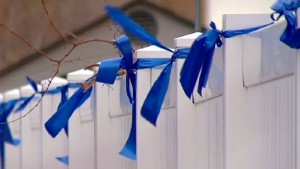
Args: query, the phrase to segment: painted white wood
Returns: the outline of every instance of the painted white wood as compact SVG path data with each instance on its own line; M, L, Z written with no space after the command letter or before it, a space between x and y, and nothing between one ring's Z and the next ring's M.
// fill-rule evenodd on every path
M120 155L119 153L123 147L126 142L129 135L132 120L131 107L126 94L125 85L125 77L123 76L117 78L114 85L108 85L100 83L96 83L95 88L95 104L96 112L95 110L96 123L97 149L97 169L136 169L136 162L128 159Z
M20 169L21 167L21 150L20 146L22 145L17 145L17 146L6 143L5 142L4 148L5 146L5 166L7 169L9 168ZM9 125L13 139L21 139L20 124L20 120L19 120L12 123L9 123ZM4 98L6 102L10 100L17 99L21 98L20 97L20 92L18 89L14 89L4 93ZM16 119L20 117L20 112L16 112L13 110L10 115L9 115L7 120L10 121ZM18 105L17 103L16 107Z
M296 138L295 109L295 79L294 75L287 76L264 83L260 83L254 86L246 88L243 85L243 56L243 38L241 36L227 39L226 38L224 48L225 64L224 68L225 76L224 104L225 112L225 150L226 164L225 168L236 169L254 169L271 169L275 168L280 169L286 169L284 168L295 169L296 160L296 146L295 142ZM240 29L265 24L270 22L269 15L224 15L224 29L229 30ZM271 30L269 36L276 35ZM264 45L262 48L269 47Z
M297 153L296 151L297 157L297 169L300 169L300 155L299 157L300 151L300 119L300 113L299 106L298 106L300 103L300 61L299 56L300 58L300 53L298 50L297 53L295 65L295 75L296 77L295 84L297 92L296 93L296 112L297 117L296 121L297 127Z
M202 99L198 93L194 92L195 104L186 96L179 81L180 75L180 71L185 60L178 59L176 62L177 76L177 112L178 130L177 134L178 142L178 169L183 169L187 168L192 169L204 168L215 169L220 169L224 168L224 132L223 127L224 123L223 120L224 116L223 111L223 62L222 49L217 48L214 57L213 64L219 67L221 74L215 74L211 73L209 77L207 90L203 90L204 97ZM191 46L193 42L201 33L194 33L179 38L175 38L175 48L186 48ZM219 87L218 92L212 92L213 96L206 93L213 90L208 90L212 84ZM213 80L219 78L219 82Z
M45 169L66 169L69 167L67 166L56 159L58 157L67 156L68 154L68 139L64 131L63 130L54 138L51 137L46 130L44 126L45 122L47 122L52 115L56 112L61 99L60 100L61 96L60 93L52 95L48 94L44 95L44 96L41 103L42 125L43 128L42 133L42 168ZM50 86L48 90L53 89L59 86L61 86L67 84L67 80L64 79L59 77L54 77ZM48 80L44 80L41 84L42 84L44 90L48 85L49 81Z
M163 68L156 68L150 69L138 70L137 75L137 120L137 156L138 169L177 169L177 125L176 102L176 96L175 71L175 67L173 67L173 73L171 74L171 78L169 91L173 91L166 94L167 101L165 101L162 109L158 119L157 126L155 127L145 120L140 114L140 110L148 92L160 73ZM143 58L170 58L173 53L152 46L146 48L140 49L136 51L137 57L138 59ZM171 93L175 95L171 96Z
M21 144L22 144L21 149L21 163L22 169L41 169L42 167L42 130L41 111L41 107L39 103L38 105L38 100L40 99L40 95L36 94L35 96L28 105L21 113L22 116L26 116L27 117L22 118L21 123L21 133L22 137ZM31 86L27 85L22 87L21 86L20 91L21 97L30 97L35 92ZM28 113L31 113L27 115L26 114Z
M69 169L95 169L96 167L95 154L96 150L95 143L95 138L96 140L94 126L95 125L94 110L95 103L94 102L94 93L92 90L91 96L83 105L74 112L69 121ZM67 74L67 80L71 83L81 83L92 76L95 72L88 70L78 70ZM69 88L68 94L70 98L78 88Z
M201 1L203 6L201 6L201 12L203 12L204 16L202 19L203 25L207 26L212 21L214 21L221 30L222 24L222 15L227 14L262 14L260 13L266 14L270 14L273 12L270 7L277 1L271 0L263 0L265 1L258 0L254 0L250 1L246 0L209 0L205 1Z
M294 70L295 57L296 50L292 49L280 41L280 37L286 26L286 22L278 22L268 27L255 32L248 35L243 35L243 78L244 86L248 87L277 79L293 74Z

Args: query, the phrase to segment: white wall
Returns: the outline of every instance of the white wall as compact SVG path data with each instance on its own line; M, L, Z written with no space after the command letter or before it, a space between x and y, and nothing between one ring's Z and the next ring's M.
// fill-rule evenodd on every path
M208 28L210 21L214 21L217 25L217 26L220 30L222 27L222 15L227 14L265 14L263 13L271 14L272 12L273 11L269 8L277 1L273 0L206 0L202 9L205 10L204 22L204 26Z

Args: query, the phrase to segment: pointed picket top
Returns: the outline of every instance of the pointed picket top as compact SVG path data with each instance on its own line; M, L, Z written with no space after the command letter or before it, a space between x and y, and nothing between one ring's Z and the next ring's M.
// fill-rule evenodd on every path
M13 90L6 91L4 94L4 100L7 101L15 99L19 99L20 97L20 90L18 89L11 89Z
M66 79L59 77L55 76L52 81L49 87L49 90L54 89L57 87L68 84L68 81ZM42 88L44 91L46 87L47 87L49 83L49 80L52 78L48 78L50 79L42 80L41 83Z
M94 75L94 72L90 70L86 70L83 69L79 70L78 70L67 74L67 78L69 82L83 82Z
M183 48L190 47L193 43L196 38L202 34L203 33L197 32L190 34L176 38L174 40L174 44L175 48Z
M136 51L137 58L171 58L171 57L173 53L172 53L168 51L152 45L152 46L147 47L137 50Z
M22 97L28 97L35 93L35 91L32 87L31 85L25 85L19 88L20 92L20 93ZM42 86L38 85L38 91L42 90L41 89L41 87Z

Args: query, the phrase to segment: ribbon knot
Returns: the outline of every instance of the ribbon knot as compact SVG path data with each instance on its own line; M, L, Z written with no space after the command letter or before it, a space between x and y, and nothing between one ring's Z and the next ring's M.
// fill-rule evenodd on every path
M296 12L295 12L300 6L300 2L297 2L297 0L279 0L270 8L275 11L275 12L271 14L271 19L274 21L278 21L283 15L287 21L287 25L285 29L280 38L281 41L287 45L292 48L299 49L300 47L300 40L299 42L300 36L300 29L297 29L297 21ZM275 15L278 14L276 18Z

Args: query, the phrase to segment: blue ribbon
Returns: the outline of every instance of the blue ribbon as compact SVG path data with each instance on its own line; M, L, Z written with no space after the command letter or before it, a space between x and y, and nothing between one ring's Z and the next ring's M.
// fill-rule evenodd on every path
M61 157L56 157L57 160L68 166L69 164L69 156L65 156Z
M23 101L16 110L16 111L20 111L24 110L33 98L34 98L35 94L32 95L28 97L24 97L19 100L22 101Z
M157 39L150 34L143 28L135 22L129 17L117 8L110 6L105 6L104 9L109 17L117 24L122 27L125 31L148 43L159 47L168 51L172 52L169 48L160 43Z
M8 117L14 109L16 105L19 101L18 99L13 99L15 100L11 100L5 103L4 102L4 107L1 113L0 118L0 122L3 123L1 132L2 136L2 140L8 143L16 146L19 145L19 141L15 141L12 136L9 125L8 126L7 119Z
M61 108L64 103L65 105L65 103L67 100L68 87L70 86L66 85L64 86L62 86L61 89L61 101L58 106L58 110L59 109ZM68 136L68 122L64 128L64 130L67 136Z
M73 112L83 104L90 96L92 89L92 87L85 91L83 87L80 87L65 103L60 106L55 114L45 123L45 127L48 132L52 137L56 137L61 130L67 126L69 118L72 116Z
M5 167L5 142L15 146L17 146L20 144L20 140L16 139L13 139L13 137L9 126L7 122L7 119L8 117L14 109L16 105L19 101L18 99L13 99L15 100L11 100L5 103L0 103L0 122L3 123L5 123L0 126L0 133L1 137L0 142L1 153L0 151L1 159L1 167L4 169Z
M198 92L201 95L202 88L206 87L213 58L215 46L221 47L223 43L222 42L221 37L225 38L229 38L249 33L257 30L272 24L272 23L264 25L246 29L227 31L223 31L217 30L215 25L212 21L210 25L213 29L204 33L197 38L192 45L191 49L181 70L180 77L180 82L186 95L191 98L198 77L200 73L199 79Z
M108 84L113 84L115 80L118 75L118 69L122 69L126 70L126 92L129 100L132 105L132 123L130 133L128 138L124 146L120 152L120 154L132 160L136 160L136 75L134 71L135 69L133 62L133 58L132 47L130 41L126 35L122 35L117 39L114 42L123 57L121 58L107 59L109 60L102 61L99 67L98 73L96 81ZM131 95L130 86L132 86L133 91Z
M300 6L300 2L297 2L297 0L279 0L270 8L275 11L275 12L271 14L271 16L272 20L276 21L280 19L283 15L284 16L287 22L287 25L285 29L280 38L280 42L281 41L287 45L292 48L299 49L300 47L300 29L297 29L297 18L295 12ZM275 17L276 14L278 14L278 17Z
M167 64L153 85L146 97L141 109L141 115L148 121L155 126L164 100L166 94L169 86L170 77L172 69L173 63L178 58L186 58L188 53L189 53L189 49L180 49L176 51L175 51L172 56L170 60L169 58Z

